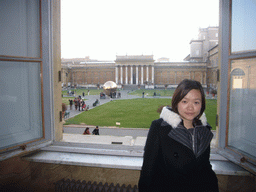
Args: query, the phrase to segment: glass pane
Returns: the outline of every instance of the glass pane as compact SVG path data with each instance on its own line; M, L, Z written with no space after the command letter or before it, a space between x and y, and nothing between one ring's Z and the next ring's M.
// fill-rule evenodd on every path
M27 57L40 57L40 32L39 9L39 0L1 0L0 3L0 45L1 43L0 50L0 55L16 56Z
M40 63L12 62L5 61L0 61L0 107L1 111L0 120L1 124L0 129L0 149L6 147L15 145L42 137L43 136L42 123L41 95L40 68Z
M231 82L230 95L229 124L228 145L251 155L256 157L256 133L255 129L256 115L256 59L254 58L252 59L234 60L231 64L231 75L230 84Z
M255 1L249 0L233 0L232 3L232 19L231 26L232 30L231 39L231 49L232 53L236 52L255 51L256 49L256 5Z

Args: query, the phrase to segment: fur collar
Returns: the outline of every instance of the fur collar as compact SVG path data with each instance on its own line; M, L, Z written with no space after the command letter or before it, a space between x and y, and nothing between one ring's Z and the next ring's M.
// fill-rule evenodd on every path
M160 115L160 119L161 118L174 128L178 128L177 127L180 123L182 120L180 116L176 113L171 110L171 108L163 107L162 111ZM203 126L206 126L207 124L207 120L204 112L200 118L200 120Z

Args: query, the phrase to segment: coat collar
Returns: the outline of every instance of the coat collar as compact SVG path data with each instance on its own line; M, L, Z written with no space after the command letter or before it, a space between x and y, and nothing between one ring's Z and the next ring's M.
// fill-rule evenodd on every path
M180 124L182 120L179 114L176 113L171 110L171 108L167 107L163 107L162 111L160 115L160 119L161 118L170 125L174 128L177 128L179 124ZM203 126L206 126L207 124L207 119L205 115L205 114L204 112L200 118L200 120Z

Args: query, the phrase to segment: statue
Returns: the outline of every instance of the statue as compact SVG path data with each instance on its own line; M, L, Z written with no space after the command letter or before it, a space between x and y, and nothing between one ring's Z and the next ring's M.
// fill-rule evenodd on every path
M115 97L116 97L117 84L115 82L111 81L107 81L103 86L104 93L112 98Z

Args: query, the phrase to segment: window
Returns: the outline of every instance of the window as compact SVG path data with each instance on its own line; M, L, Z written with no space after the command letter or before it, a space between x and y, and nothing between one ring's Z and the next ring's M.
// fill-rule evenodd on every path
M250 59L235 60L231 61L231 66L230 87L229 91L230 91L229 117L229 123L228 146L229 146L238 150L256 157L256 140L255 142L256 133L253 128L256 120L256 105L255 100L256 90L256 86L255 82L256 78L256 58ZM241 67L241 69L235 67Z
M11 0L2 0L0 3L0 22L2 27L0 29L0 83L0 106L1 114L0 119L1 123L0 144L0 151L3 152L10 149L18 155L20 152L17 147L21 146L35 149L35 145L44 143L52 140L53 136L52 131L53 127L53 109L52 105L53 101L52 76L52 60L51 53L52 49L51 40L51 20L50 9L51 3L47 1L34 0L36 1L24 0L19 1Z
M220 84L219 111L219 115L220 119L219 124L219 147L223 149L223 150L219 152L232 161L255 173L256 163L256 144L255 140L256 134L255 130L256 114L256 105L255 100L256 86L255 81L256 75L256 62L255 41L256 37L254 20L255 16L256 4L251 1L243 1L235 0L229 1L221 0L221 15L220 30L221 34L220 45L221 58L220 62L221 80Z
M231 31L231 51L232 53L241 52L256 51L256 19L255 21L256 13L256 5L254 1L244 1L234 0L236 1L232 1L232 10Z

